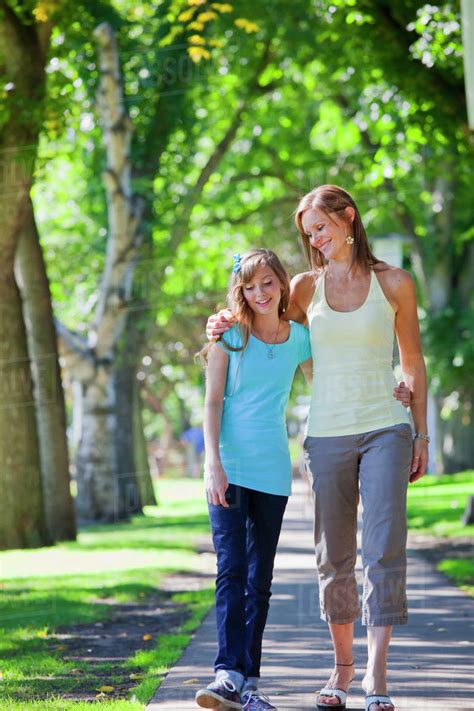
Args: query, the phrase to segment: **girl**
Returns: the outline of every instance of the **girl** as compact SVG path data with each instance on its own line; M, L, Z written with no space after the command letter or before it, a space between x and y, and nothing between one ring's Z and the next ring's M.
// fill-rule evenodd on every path
M228 298L229 306L236 322L221 341L207 346L201 353L207 360L207 372L204 426L206 458L205 463L205 478L213 540L217 556L216 605L218 648L215 664L216 679L196 694L196 701L202 708L242 708L246 711L260 711L276 709L258 689L262 642L268 611L274 560L284 512L291 489L291 466L285 424L285 412L295 371L300 365L308 381L313 377L309 332L299 324L283 318L289 304L290 286L288 275L276 255L268 249L254 249L240 257L236 255ZM406 398L408 390L396 388L396 397Z
M335 666L332 675L318 696L317 709L345 709L348 688L354 676L353 647L354 621L360 614L355 574L358 490L363 503L362 555L364 574L362 621L367 627L368 663L363 682L366 711L395 711L386 689L386 661L393 625L407 623L406 582L406 487L424 475L427 466L426 373L422 355L414 284L408 273L378 260L371 251L359 211L350 193L335 185L322 185L303 197L296 211L296 222L311 269L292 281L290 303L284 317L309 323L317 388L314 383L304 446L313 480L315 511L315 543L320 589L321 616L328 624L334 648ZM411 406L415 429L414 440L406 411L390 397L393 379L392 360L394 334L398 341L401 365L412 396ZM228 327L222 315L209 321L208 336L223 334Z

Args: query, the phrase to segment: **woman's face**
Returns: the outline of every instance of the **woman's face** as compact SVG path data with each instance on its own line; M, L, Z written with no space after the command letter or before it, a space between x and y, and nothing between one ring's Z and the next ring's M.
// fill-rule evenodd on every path
M246 302L255 314L271 314L278 312L278 308L281 296L281 285L279 280L275 273L269 266L263 265L259 265L256 270L253 279L242 286L242 292Z
M301 220L302 226L311 246L320 250L326 260L337 258L339 256L346 256L351 253L351 248L346 241L346 236L349 232L347 225L336 213L331 213L330 216L318 208L312 208L304 212Z

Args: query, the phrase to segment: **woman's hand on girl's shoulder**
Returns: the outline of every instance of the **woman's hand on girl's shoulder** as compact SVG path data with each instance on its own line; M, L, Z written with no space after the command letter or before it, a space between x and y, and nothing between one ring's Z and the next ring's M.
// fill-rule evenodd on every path
M216 314L211 315L208 319L206 327L206 335L209 341L216 341L223 334L229 330L235 321L235 317L229 309L221 310Z
M226 492L229 485L228 482L227 477L221 464L211 464L205 463L205 485L207 498L210 504L221 505L227 508L229 505L225 497Z

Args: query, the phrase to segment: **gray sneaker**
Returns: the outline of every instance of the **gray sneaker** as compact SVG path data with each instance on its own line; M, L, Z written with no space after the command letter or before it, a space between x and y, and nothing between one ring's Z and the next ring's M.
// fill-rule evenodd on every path
M197 704L203 708L208 709L242 709L242 702L241 697L234 684L230 679L221 679L223 680L213 682L204 689L197 691L195 699Z
M255 690L244 693L242 697L242 711L278 711L277 708L270 703L269 697L259 690Z

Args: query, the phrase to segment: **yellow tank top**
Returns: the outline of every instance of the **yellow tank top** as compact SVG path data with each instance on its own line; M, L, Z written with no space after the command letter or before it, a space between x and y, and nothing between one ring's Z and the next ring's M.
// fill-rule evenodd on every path
M325 273L318 281L308 312L313 362L313 380L310 409L306 430L307 435L317 437L357 434L411 421L406 408L392 396L396 381L393 371L394 326L395 312L385 296L375 273L371 270L370 285L368 295L362 306L354 311L344 312L335 311L327 303L325 291Z

